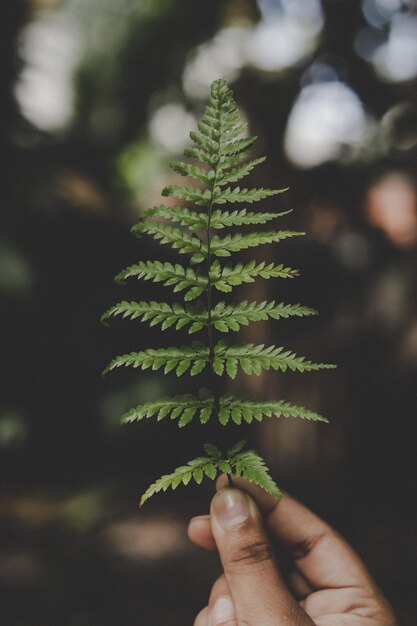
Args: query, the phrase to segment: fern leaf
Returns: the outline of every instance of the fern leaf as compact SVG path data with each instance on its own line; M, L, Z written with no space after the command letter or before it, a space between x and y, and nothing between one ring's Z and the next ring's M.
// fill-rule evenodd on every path
M226 85L220 84L216 87L217 81L212 88L210 101L205 110L199 126L200 134L192 133L190 135L193 141L201 148L208 154L211 159L201 160L199 154L187 152L187 156L192 156L212 166L217 167L217 179L221 180L226 170L232 167L240 166L249 155L249 147L255 141L255 137L238 137L247 130L247 125L241 123L241 118L231 91ZM238 180L245 175L243 171L234 173L230 181ZM249 172L254 166L254 164L245 171Z
M256 202L268 197L282 193L288 190L288 188L276 190L260 188L249 189L245 188L240 190L240 187L232 188L229 187L223 190L218 189L217 193L214 194L213 203L217 205L228 203L233 203L240 202L251 203Z
M220 155L231 155L239 153L246 150L249 147L257 140L257 136L250 136L247 137L231 141L223 145L220 149Z
M242 451L245 446L247 442L247 440L246 439L242 439L236 443L230 448L227 451L227 456L229 459L232 458L240 452Z
M200 148L204 150L208 153L214 157L216 157L219 149L219 145L218 141L212 139L206 135L205 135L192 131L189 135L193 142Z
M124 318L137 319L148 322L151 327L160 323L163 331L175 325L177 330L191 324L192 326L189 331L190 334L202 329L208 322L208 311L202 307L201 311L191 305L185 307L177 303L170 304L163 302L132 302L122 301L113 306L103 314L101 321L104 322L112 317L121 316Z
M211 190L207 189L203 191L195 187L184 186L176 185L166 186L162 191L162 196L169 196L185 200L201 206L209 206L211 202Z
M185 300L190 301L200 296L207 288L208 279L206 275L198 274L192 267L184 267L179 264L172 264L168 262L152 261L142 261L137 264L131 265L116 275L115 282L123 282L127 279L133 277L158 283L161 282L166 286L172 286L174 292L178 292L185 291Z
M258 275L265 279L274 278L292 278L298 276L298 270L283 266L283 264L275 265L271 263L267 265L265 262L256 263L254 260L245 265L239 263L234 266L225 266L222 268L219 262L215 261L212 265L210 271L211 284L218 290L224 292L231 292L234 286L240 285L244 283L252 283Z
M208 263L197 271L192 267L156 261L143 261L120 272L115 279L120 282L132 277L159 283L172 288L173 292L183 292L184 300L188 303L206 293L207 303L184 304L151 301L143 302L119 302L103 314L103 321L119 316L159 325L163 331L169 327L186 328L190 334L208 327L208 346L196 341L186 346L149 349L119 356L112 360L103 373L122 367L159 370L169 373L197 375L209 366L215 374L236 378L239 368L245 373L259 375L265 370L302 372L334 368L331 364L315 363L280 346L269 346L252 344L230 345L223 340L213 345L212 328L220 332L239 331L240 327L254 321L316 315L316 310L300 305L273 301L212 304L211 293L212 287L221 292L231 292L235 286L252 282L257 278L292 278L298 275L298 270L279 264L253 261L224 266L214 257L229 257L234 252L304 234L288 230L213 235L213 231L238 226L265 224L287 213L240 210L222 210L215 207L230 203L254 203L283 192L287 189L244 188L230 186L246 177L265 157L250 159L250 148L257 137L246 135L247 125L243 123L231 90L223 79L212 83L210 98L196 131L189 134L195 145L185 150L184 155L196 161L198 165L175 160L169 164L174 171L197 182L193 185L169 185L161 194L191 203L193 207L159 205L145 211L132 231L138 234L148 234L162 244L169 244L181 254L191 254L191 264ZM122 416L123 423L154 417L158 420L168 418L183 426L197 419L204 424L217 415L221 424L259 421L266 417L292 417L315 421L327 421L324 417L306 408L281 400L251 400L229 392L220 397L204 387L197 395L185 394L143 403L131 409ZM244 477L279 498L281 493L269 474L266 465L257 452L243 450L245 442L240 441L229 449L225 456L213 443L204 446L206 456L199 457L163 476L150 486L141 498L141 505L154 493L194 481L199 485L205 476L214 479L219 471ZM200 206L206 209L200 212L195 209Z
M142 496L140 502L141 507L152 496L161 491L165 491L169 488L175 489L181 484L188 485L192 479L199 485L205 476L214 481L219 471L229 474L235 472L236 476L241 476L254 483L279 499L282 495L277 486L270 476L264 461L255 450L241 451L246 442L242 440L229 449L226 458L222 458L221 452L218 447L211 444L205 444L204 448L207 456L198 457L190 461L185 465L177 467L172 473L163 475L148 488Z
M286 211L278 213L266 212L259 212L247 211L247 209L240 210L236 210L231 212L227 211L215 210L212 214L210 223L210 227L214 229L219 229L227 227L246 225L264 224L270 221L287 214L292 211Z
M247 325L252 321L268 320L270 318L276 319L285 318L292 316L299 316L297 317L316 315L318 311L298 304L293 305L282 303L276 304L275 301L252 302L242 301L241 303L228 305L224 302L219 302L213 309L211 316L211 320L215 328L221 332L239 331L241 325Z
M247 209L243 209L230 212L217 210L212 213L210 223L210 227L214 229L218 229L235 226L263 224L292 212L287 211L276 213L247 211ZM199 231L208 229L208 215L204 213L200 213L181 206L168 207L163 205L145 210L141 215L141 219L153 217L159 217L170 220L188 228L193 231Z
M118 356L110 362L103 372L104 375L117 368L124 367L128 367L157 370L164 367L164 373L167 373L175 369L177 376L183 375L186 371L190 370L190 375L195 375L201 372L205 367L209 358L209 348L198 342L194 342L189 346L174 347L155 349L148 349L144 351L131 353Z
M191 263L199 263L206 259L207 255L207 245L201 241L198 237L189 234L181 230L162 223L150 222L145 221L134 225L131 230L134 233L140 234L145 233L151 235L154 239L159 240L161 244L169 244L181 254L188 253L192 254Z
M304 407L295 405L283 400L266 400L260 401L242 397L236 394L231 393L227 393L220 398L219 403L220 406L219 417L221 424L225 425L231 420L239 426L243 421L251 423L255 420L260 422L265 417L281 417L288 418L292 417L312 421L316 421L328 423L327 419L321 415Z
M222 454L219 448L215 445L208 443L203 446L204 450L208 456L209 456L213 459L217 460L221 459L222 455Z
M237 154L229 155L221 155L219 159L218 164L222 174L226 171L239 167L245 164L250 155L250 150L245 150Z
M198 396L187 394L179 395L148 402L139 405L131 409L121 416L121 422L124 424L129 423L147 418L155 417L159 421L166 417L178 420L178 425L182 427L189 423L197 415L201 423L206 423L210 418L214 409L214 395L208 390L203 388L199 392Z
M192 158L211 167L213 167L216 165L217 159L208 152L202 149L196 148L188 148L184 150L184 155L188 157Z
M190 177L205 184L210 185L214 177L214 170L206 170L193 165L192 164L178 161L172 161L168 164L172 169L183 176Z
M237 167L233 168L228 171L219 173L216 178L216 185L222 186L233 182L237 182L245 177L259 164L265 161L266 157L260 157L242 164Z
M221 375L225 368L230 377L235 378L230 373L227 367L229 361L233 364L238 364L247 375L253 374L260 375L262 371L271 369L284 372L288 369L301 372L308 371L314 371L322 369L333 369L335 366L331 364L315 363L298 356L294 353L283 348L272 345L267 347L263 345L246 344L233 346L228 346L220 340L215 347L214 352L217 369L214 370L216 374Z
M207 423L213 416L215 405L215 396L209 389L201 388L198 395L186 394L169 397L143 403L132 408L122 415L120 419L122 424L148 419L153 417L160 421L165 418L178 421L178 426L183 427L196 418L203 424ZM327 419L321 415L304 407L295 405L283 400L266 400L260 401L247 398L231 393L227 393L219 398L219 409L218 416L221 424L226 425L231 421L238 425L244 422L251 423L255 420L260 422L264 417L289 418L296 418L313 421L328 423Z
M229 125L228 130L224 130L222 134L222 138L223 142L228 142L238 137L246 134L248 129L248 123L237 123L236 125L231 127ZM239 118L240 120L240 115Z
M145 219L151 217L161 217L178 223L182 226L187 226L190 230L195 231L203 230L207 229L208 223L208 216L205 214L192 211L185 207L179 206L169 207L161 204L160 206L151 208L144 211L141 215L141 219Z
M153 495L161 491L165 491L169 488L176 489L181 483L187 485L193 479L197 484L201 484L204 474L213 480L216 477L218 468L216 463L211 457L198 457L184 466L177 467L171 474L164 475L152 484L145 492L142 496L140 502L140 507Z
M269 243L278 242L289 237L304 235L306 233L293 231L279 231L273 232L266 231L260 232L229 234L224 237L214 236L211 241L211 253L217 256L223 257L230 256L232 252L237 252L241 250Z
M217 125L213 125L208 121L202 120L198 124L198 128L203 136L210 139L216 143L217 147L219 147L219 141L222 137L222 133L220 129L215 126Z
M237 477L242 476L247 480L259 486L278 499L282 498L283 495L276 484L270 476L264 461L256 451L252 450L240 452L233 457L230 461L232 467Z

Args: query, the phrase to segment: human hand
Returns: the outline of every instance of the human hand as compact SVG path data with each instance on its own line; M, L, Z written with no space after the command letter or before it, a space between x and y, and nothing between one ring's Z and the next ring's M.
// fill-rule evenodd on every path
M225 574L214 583L208 605L197 616L193 626L363 626L396 626L396 620L391 608L358 556L342 537L325 522L300 503L286 495L279 501L262 490L242 479L233 479L237 488L227 488L226 476L221 476L217 486L218 492L212 500L210 515L195 517L189 522L189 538L204 549L218 549ZM292 569L284 578L282 567L284 555L290 558ZM279 554L274 553L267 532L279 541Z

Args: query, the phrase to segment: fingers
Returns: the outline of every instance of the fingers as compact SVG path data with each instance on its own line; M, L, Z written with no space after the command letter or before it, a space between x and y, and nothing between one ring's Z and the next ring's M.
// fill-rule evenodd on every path
M290 551L292 557L298 568L312 587L318 589L365 584L372 582L363 563L345 540L325 522L300 503L286 495L281 502L272 509L268 516L268 527Z
M209 550L218 550L211 530L210 515L203 515L201 516L193 517L190 521L188 528L188 535L191 541L202 548Z
M362 600L384 624L396 624L390 608L362 562L351 547L325 522L300 503L286 495L279 501L247 481L234 477L234 483L253 497L264 515L268 530L277 537L291 555L295 568L288 577L289 584L297 600L303 600L300 604L319 624L317 616L323 612L322 602L328 605L331 597L333 605L336 592L341 603L341 611L346 613L346 607L358 602L358 590L365 595ZM217 486L220 493L213 499L211 516L200 516L191 520L189 534L193 541L204 548L212 549L217 545L221 556L229 587L222 590L227 600L222 604L231 606L228 600L232 597L238 620L248 626L259 623L259 619L266 626L282 623L313 624L298 604L295 609L280 573L274 565L260 514L254 502L248 495L244 496L249 504L249 514L240 506L234 516L232 502L226 503L224 516L217 510L221 493L239 492L234 489L221 489L226 483L226 477L220 477ZM218 626L212 621L214 601L211 597L209 607L201 614L206 621L196 623L196 626ZM235 622L229 620L224 626L235 626ZM353 599L349 600L349 593L353 593ZM214 588L212 597L218 593ZM318 594L311 592L321 590Z
M235 610L228 585L224 576L222 576L215 582L210 596L209 605L202 610L197 617L194 626L238 626Z
M356 553L342 537L331 527L309 509L291 497L286 495L279 501L255 485L239 478L233 478L236 485L251 494L265 515L266 523L269 531L278 538L287 549L301 574L312 588L317 589L341 587L359 585L375 585L366 568ZM227 482L226 476L221 476L218 481L217 488L221 489Z
M218 550L212 532L210 518L209 514L191 518L188 529L188 535L191 541L202 548L211 551ZM294 596L299 601L313 591L312 587L308 584L306 580L303 576L294 566L290 567L281 561L278 553L278 561L285 581Z
M262 518L256 505L248 495L237 489L226 488L217 493L212 502L211 511L212 532L220 554L226 578L236 610L237 620L250 626L275 626L279 623L313 624L291 595L278 570L272 554L272 549L264 527Z
M224 576L221 576L214 585L210 596L209 605L209 611L208 626L238 626L235 608L231 595L230 589Z

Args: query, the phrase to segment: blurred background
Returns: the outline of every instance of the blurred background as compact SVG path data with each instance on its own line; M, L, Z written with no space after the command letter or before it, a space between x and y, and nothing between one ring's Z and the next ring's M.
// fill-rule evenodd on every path
M161 474L200 453L203 441L227 442L245 435L265 456L277 481L333 523L359 551L406 625L416 625L417 504L415 494L415 438L417 363L417 228L416 171L417 139L417 5L411 0L3 0L0 63L0 101L2 173L0 227L0 382L0 613L4 626L122 626L191 625L219 569L215 555L205 555L188 543L185 529L189 516L206 512L214 486L188 487L154 499L139 513L138 498L143 489ZM329 426L270 419L249 429L192 424L179 432L175 423L144 423L119 427L119 414L137 403L189 387L173 377L125 371L101 379L100 372L115 354L170 344L177 336L150 331L145 325L115 320L107 329L98 322L103 311L120 299L169 299L169 291L140 281L117 287L111 279L121 269L142 259L174 260L171 249L129 235L140 209L160 203L160 189L175 178L166 163L183 152L208 96L210 82L219 76L228 80L252 133L259 135L256 152L269 157L249 181L252 186L291 187L288 193L264 204L265 208L295 208L279 226L307 231L308 236L256 251L259 257L300 268L300 278L293 281L262 281L235 292L235 297L297 302L320 309L320 318L255 324L241 333L241 339L288 346L316 361L337 362L337 371L301 375L289 374L238 379L256 397L286 398L329 416Z

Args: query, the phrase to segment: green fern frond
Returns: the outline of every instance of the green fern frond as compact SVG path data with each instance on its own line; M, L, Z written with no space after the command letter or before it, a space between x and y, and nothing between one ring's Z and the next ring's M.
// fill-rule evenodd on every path
M179 206L170 207L163 205L162 205L148 209L142 212L141 217L142 220L152 217L159 217L170 220L188 228L193 231L198 231L207 229L208 222L208 218L206 214L193 211L185 207Z
M276 190L260 188L248 189L247 188L241 189L239 187L233 188L233 189L229 187L221 191L220 188L215 189L215 193L213 195L213 204L219 205L227 203L232 203L241 202L250 203L257 202L265 198L273 196L285 192L289 188Z
M184 267L179 264L172 264L168 262L152 261L143 261L136 264L132 265L116 275L115 282L123 282L127 279L133 277L145 280L150 280L157 283L161 282L166 286L172 286L174 292L186 291L184 300L189 301L193 300L202 294L207 289L208 278L206 275L198 274L192 267Z
M242 440L229 449L227 455L223 457L218 447L212 444L205 444L204 448L207 456L198 457L184 465L177 468L170 474L164 475L152 484L141 497L140 506L144 504L151 496L161 491L165 491L169 488L175 489L181 484L188 485L192 479L199 485L205 476L214 481L219 472L230 474L234 473L259 486L278 499L282 498L282 493L272 479L263 460L255 450L241 451L247 441Z
M222 134L223 142L228 142L239 137L247 134L248 128L248 123L238 123L235 125L227 125L227 130L225 129ZM237 122L239 122L240 118L240 115L236 107L236 116Z
M256 140L258 136L251 136L235 140L234 140L224 144L220 149L220 156L227 156L237 154L244 151L252 145Z
M262 488L276 498L281 499L283 494L278 487L269 474L268 469L264 461L256 451L250 449L249 451L241 452L236 455L231 462L233 470L238 477L240 476Z
M265 370L271 369L284 372L288 369L299 372L310 371L316 371L322 369L333 369L335 366L331 364L315 363L298 356L294 353L283 348L272 345L267 347L263 344L257 345L251 344L247 344L232 346L227 346L224 342L219 341L214 348L214 353L213 370L218 375L222 375L225 371L231 379L236 377L238 365L248 375L254 374L259 375Z
M261 245L280 241L289 237L304 235L302 232L290 231L277 231L275 232L264 231L260 232L229 234L224 237L214 236L211 241L211 253L216 256L223 257L230 256L232 252L237 252L241 250ZM205 254L207 249L205 247Z
M321 415L304 407L295 405L283 400L264 400L262 401L245 398L233 393L227 393L220 398L219 403L220 408L218 417L221 424L224 425L232 421L239 426L243 421L251 423L255 420L260 422L265 417L289 418L290 417L302 419L310 421L317 421L327 423L327 419Z
M144 221L134 225L131 230L133 233L140 234L145 233L151 235L154 239L159 240L161 244L169 244L172 248L177 249L180 254L188 253L192 254L191 263L199 263L207 258L207 245L200 240L197 236L191 235L179 229L166 224Z
M198 342L194 342L189 346L174 347L155 349L148 349L144 351L130 353L118 356L110 362L103 372L104 375L113 370L122 367L127 367L157 370L163 367L165 375L174 369L178 377L189 370L192 376L201 372L205 367L209 358L209 348Z
M222 268L218 260L212 264L210 271L211 283L217 290L224 292L231 292L234 286L238 286L244 283L252 283L259 276L265 279L276 278L293 278L299 275L299 270L284 266L283 264L275 265L273 263L267 264L263 262L258 263L254 260L245 265L239 263L234 266L225 266Z
M214 159L217 156L219 148L219 143L215 140L212 139L206 135L205 135L192 131L189 135L192 140L197 146L197 147L202 149L212 156Z
M207 389L201 388L197 396L191 394L177 395L173 397L159 399L141 404L131 409L121 416L121 423L129 423L147 418L156 417L158 421L168 417L172 420L177 419L180 427L186 426L196 415L202 424L206 423L210 418L213 412L215 399L213 394Z
M259 212L247 211L247 208L230 212L218 210L212 212L210 227L214 229L220 229L234 226L263 224L283 216L291 212L291 210L277 213L267 212ZM193 231L201 231L207 229L208 225L208 218L207 214L193 211L185 207L179 206L170 207L163 205L144 210L141 215L142 220L152 217L159 217L170 220L188 228Z
M216 476L219 468L219 461L215 461L209 457L198 457L184 466L177 467L171 474L164 475L152 484L145 492L142 496L140 502L140 507L153 495L161 491L166 491L169 487L174 489L181 484L188 485L192 478L198 485L203 481L204 474L213 480ZM232 473L231 470L227 473Z
M128 267L115 276L115 281L121 283L132 277L145 280L149 280L156 283L161 282L166 286L172 286L175 293L185 290L185 300L190 301L200 296L207 288L208 276L198 273L193 268L167 262L153 261L142 261ZM298 270L282 265L268 264L261 262L252 261L245 265L239 263L234 266L221 266L219 261L214 261L210 268L210 278L211 286L222 292L231 292L234 287L246 283L252 283L259 276L265 279L274 278L293 278L298 276Z
M111 318L119 316L131 319L140 319L144 322L148 321L150 326L161 324L161 329L165 330L174 325L177 330L190 325L189 334L194 333L208 326L209 322L208 310L201 306L197 307L190 305L184 307L178 303L169 304L164 302L132 302L122 301L113 306L102 315L101 321L105 322ZM209 320L219 332L239 331L241 325L247 325L252 321L266 320L270 318L277 319L293 316L301 317L318 314L315 310L298 304L294 305L264 301L260 303L244 301L236 305L228 305L224 302L219 302L213 309Z
M202 329L208 322L208 312L203 309L200 313L197 308L190 305L185 307L177 303L170 304L163 302L131 302L123 301L118 303L105 312L101 318L103 322L107 321L111 317L121 316L124 318L135 319L139 318L143 321L149 321L150 326L161 324L161 329L165 330L174 325L177 330L191 324L189 331L190 334Z
M239 331L241 325L247 325L253 321L267 320L270 318L274 319L287 318L291 316L298 316L298 317L315 315L318 313L314 309L296 304L292 305L283 303L276 304L275 301L251 302L243 301L236 305L232 304L228 305L224 302L219 302L213 309L211 316L211 320L215 328L220 332Z
M222 94L213 83L212 87L210 100L206 106L200 122L207 126L219 131L221 122L222 136L224 140L235 138L229 137L226 134L238 129L238 136L247 130L247 124L242 124L239 112L235 103L229 99L230 94L226 94L224 89Z
M216 164L216 158L209 153L202 149L197 148L188 148L184 150L184 156L197 160L198 162L203 163L213 168Z
M208 185L211 184L214 177L214 170L206 170L198 167L191 164L180 161L172 161L168 163L172 169L183 176L189 177Z
M223 79L212 83L210 98L196 131L189 133L194 146L185 149L184 155L198 164L175 160L169 164L175 172L191 180L190 184L166 186L161 194L192 203L191 207L162 205L145 210L132 230L136 234L148 234L161 244L168 244L179 253L191 255L190 264L201 264L197 270L187 265L156 261L142 261L125 269L115 277L119 283L133 277L169 286L174 293L182 292L186 304L162 302L119 302L103 314L103 321L119 316L161 326L162 331L173 326L178 330L185 327L190 334L205 329L207 333L207 345L197 341L185 346L144 350L116 356L103 373L122 367L161 370L166 374L173 372L180 376L188 371L193 377L209 367L217 376L225 374L235 379L239 368L245 373L259 375L266 370L303 372L334 368L329 364L312 362L282 347L248 344L230 345L223 340L217 341L216 334L239 330L241 326L255 321L315 315L316 310L300 305L273 301L226 303L213 301L214 292L231 292L235 286L254 282L256 278L292 278L298 275L298 270L279 263L252 260L245 264L226 265L219 260L241 250L275 242L304 233L287 230L230 233L222 237L215 234L216 230L249 225L265 224L290 212L234 210L223 210L224 205L239 203L251 204L282 193L287 189L254 188L231 186L246 177L266 157L250 158L250 149L257 137L247 135L247 125L243 123L231 90ZM328 421L318 413L282 400L251 400L229 392L222 396L202 387L197 395L184 394L140 404L121 416L123 423L149 418L177 420L179 427L198 420L203 424L218 417L220 424L260 421L265 417L290 417L323 422ZM244 451L244 442L239 441L225 455L212 443L204 446L206 456L199 457L163 476L147 489L141 500L141 505L153 494L194 480L199 484L205 475L213 480L219 472L243 476L279 498L281 493L270 476L262 458L254 450Z
M233 182L237 182L245 177L259 164L260 164L266 160L266 157L263 156L244 163L239 166L224 172L220 172L217 177L216 180L217 185L222 186Z
M247 211L247 209L243 209L241 210L236 210L231 212L227 211L216 210L212 213L210 225L212 229L218 229L235 226L248 225L264 224L270 221L290 213L292 211L286 211L278 213L266 212L259 212Z
M246 150L234 155L223 155L219 157L218 165L218 169L221 175L226 171L239 167L245 164L250 155L250 150Z
M197 396L190 394L179 395L148 402L139 405L131 409L121 416L121 422L126 423L154 417L159 421L167 417L173 420L177 419L181 428L196 418L203 424L207 423L213 415L215 408L215 395L209 389L201 388ZM251 423L255 420L260 422L264 417L289 418L294 418L327 423L327 419L321 415L304 407L295 405L284 400L264 400L260 401L242 397L233 393L227 393L219 398L218 405L218 419L223 426L231 422L239 425L243 422Z
M210 204L212 195L209 189L203 191L195 187L181 186L177 185L166 186L162 191L162 196L179 198L203 207L208 207Z

